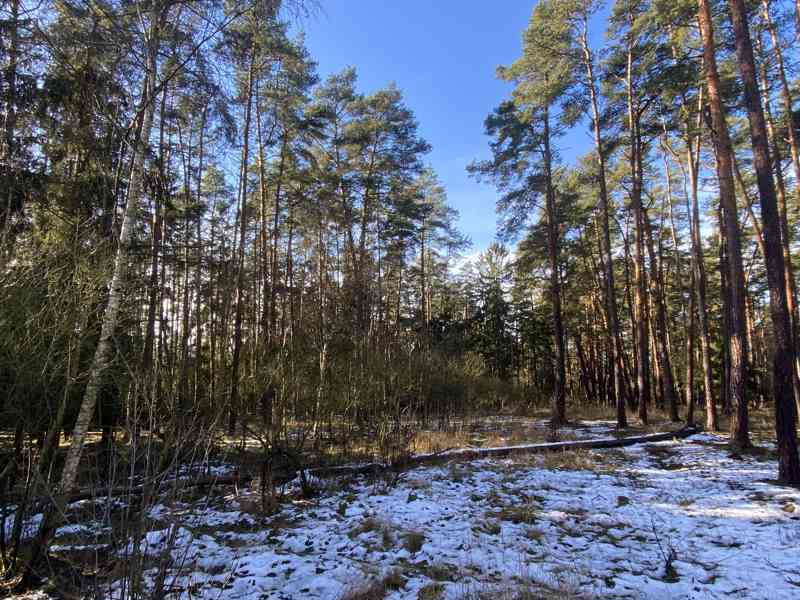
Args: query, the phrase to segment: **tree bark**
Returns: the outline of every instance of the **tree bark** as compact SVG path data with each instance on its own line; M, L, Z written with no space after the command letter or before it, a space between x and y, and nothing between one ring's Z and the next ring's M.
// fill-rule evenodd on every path
M785 122L793 167L795 175L796 192L800 200L800 144L794 122L793 99L786 73L780 39L770 13L770 0L762 0L763 17L772 42L772 46L780 83L781 97L783 104ZM800 0L798 0L798 9L800 9Z
M592 109L592 122L595 148L598 164L598 190L602 236L602 252L604 270L605 304L609 329L612 372L617 415L617 428L627 428L626 404L626 396L622 361L623 351L619 322L614 276L614 264L611 248L611 244L606 159L600 126L601 120L598 102L598 94L594 70L594 60L588 41L588 15L584 15L582 33L580 37Z
M720 80L717 67L712 19L709 0L698 0L698 21L703 43L703 63L709 98L710 125L715 150L720 199L724 223L729 280L730 320L730 329L726 338L729 342L731 362L730 367L729 390L734 412L731 422L731 443L739 448L750 446L746 389L748 368L747 364L745 306L745 288L740 236L733 175L733 153L720 92Z
M703 371L703 385L706 420L706 427L710 432L719 430L716 402L714 395L713 374L711 356L710 329L707 304L707 279L700 227L699 195L698 191L701 141L700 134L696 135L695 150L692 149L691 137L687 132L687 162L689 169L691 207L687 196L687 214L690 220L690 233L692 249L693 271L692 276L698 317L700 328L700 347ZM698 95L697 129L700 129L703 98L702 90ZM687 121L687 131L690 126Z
M163 3L156 3L152 9L147 52L147 63L142 94L136 117L142 121L134 147L134 158L112 275L109 285L108 301L104 312L99 339L93 357L85 390L74 427L58 487L54 495L52 504L46 510L32 550L25 577L32 575L43 553L47 551L52 535L63 521L67 501L78 480L78 470L84 444L95 409L106 370L112 360L114 347L113 340L127 277L130 246L144 183L146 150L152 129L155 109L154 94L157 75L157 58L161 34L165 24L168 10Z
M686 346L686 375L685 398L687 406L686 421L686 425L690 427L694 426L695 416L695 397L694 390L695 368L695 352L694 341L696 333L695 298L695 293L689 293L689 300L688 315L689 319L687 331ZM693 264L690 276L692 288L696 290L695 273L696 271Z
M633 324L636 340L636 367L638 410L639 419L645 425L648 421L648 410L651 399L651 366L650 362L649 315L644 251L645 239L645 218L642 204L643 184L643 150L640 129L640 107L635 89L634 74L634 57L637 51L633 38L634 16L631 8L628 14L630 31L627 46L626 71L625 81L627 101L627 120L629 143L629 160L631 181L630 200L635 228L634 253L634 291Z
M154 194L153 203L152 234L148 289L148 308L142 362L142 373L149 378L152 367L155 343L155 330L156 312L159 305L160 296L158 283L161 248L163 233L163 212L162 208L163 200L161 191L164 187L159 185L159 193ZM163 163L164 141L164 126L163 121L159 131L159 163ZM165 86L162 95L160 111L164 116L168 86ZM159 169L163 174L163 164Z
M242 339L242 327L244 303L244 284L243 277L244 271L245 243L247 227L247 186L249 155L249 138L256 50L254 45L251 51L248 73L245 103L245 120L243 128L243 144L238 193L239 199L239 235L235 292L236 294L234 323L233 350L230 379L229 411L228 434L234 436L239 408L239 376Z
M768 91L769 87L767 68L765 61L761 59L760 64L761 90L769 144L771 149L779 212L786 292L792 335L792 342L795 349L795 356L793 372L793 386L796 409L800 409L800 377L798 371L797 351L798 343L798 305L796 284L791 254L791 230L788 223L787 190L782 168L783 159L780 144L773 119ZM796 139L791 117L788 124L790 145L794 160ZM788 104L791 116L791 101L787 88L785 100ZM763 44L757 39L757 46L763 57ZM782 60L779 61L781 74L785 84ZM778 43L777 36L773 35L773 46ZM769 12L765 6L765 14L769 24ZM800 174L800 167L796 171L796 176ZM800 192L800 178L797 188ZM781 51L778 46L778 57Z
M195 356L193 396L195 409L199 408L200 402L200 384L202 364L201 358L202 350L202 318L201 307L202 297L201 290L203 259L202 226L202 184L204 169L205 134L208 116L209 100L206 99L203 108L200 129L198 168L196 184L196 202L199 208L196 218L195 230L196 244L195 260L196 260L194 281L195 289L195 304L194 317L196 333L195 338Z
M662 380L663 396L663 402L669 411L670 420L674 422L679 421L676 388L672 368L672 363L668 346L668 335L667 318L664 295L663 271L661 265L661 260L656 258L652 228L647 214L643 212L648 242L648 249L651 267L650 273L651 295L656 313L655 324L656 338L654 342L660 368L660 376Z
M769 150L766 126L762 109L746 9L742 0L729 0L728 4L734 32L737 60L744 88L744 99L749 121L755 168L760 199L766 256L767 276L770 289L770 300L775 348L773 363L773 388L779 460L779 479L791 483L800 483L800 463L797 447L796 420L797 416L793 390L794 348L786 288L784 259L781 236L781 229Z
M272 347L276 346L278 337L277 324L277 301L279 264L278 257L278 247L280 239L280 218L282 185L286 159L288 133L284 132L282 138L278 172L276 183L272 229L272 246L270 258L271 262L270 281L269 318L269 339Z
M544 145L543 153L546 190L546 205L548 240L548 253L550 265L550 296L554 326L555 346L555 377L551 408L551 422L556 425L563 424L566 419L565 386L566 380L566 368L565 345L561 301L560 269L559 252L559 229L556 209L555 194L552 178L552 156L550 142L549 106L544 106Z

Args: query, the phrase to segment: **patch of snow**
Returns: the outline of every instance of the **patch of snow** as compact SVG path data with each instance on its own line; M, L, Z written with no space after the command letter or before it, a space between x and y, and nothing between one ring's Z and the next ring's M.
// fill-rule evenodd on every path
M591 453L603 462L599 470L547 469L541 463L510 459L491 459L418 468L404 475L395 486L362 478L345 482L310 503L288 503L273 518L246 511L237 499L228 497L195 504L157 505L148 513L161 527L147 534L138 548L149 556L170 555L172 581L182 598L301 599L335 600L353 585L400 569L407 581L387 598L414 599L423 586L438 582L445 587L445 598L455 598L465 591L523 581L583 591L603 598L692 598L735 597L776 600L797 598L800 581L800 513L786 508L798 503L798 492L768 482L778 469L774 461L729 457L721 437L703 434L688 439ZM588 424L595 436L606 434L611 423ZM405 542L411 533L422 535L419 548ZM157 572L153 568L144 578L152 584Z

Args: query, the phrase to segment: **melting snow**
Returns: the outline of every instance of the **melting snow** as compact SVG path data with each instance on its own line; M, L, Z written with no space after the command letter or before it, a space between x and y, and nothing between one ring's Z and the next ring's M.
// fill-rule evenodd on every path
M543 456L485 460L418 468L403 474L395 485L365 478L335 481L316 500L285 505L277 516L266 517L251 509L256 497L228 497L194 504L158 505L149 512L157 525L140 543L148 556L169 551L175 568L170 584L185 598L274 599L337 599L351 586L399 569L407 581L386 598L416 600L420 589L437 581L443 588L442 598L454 599L475 586L501 586L525 580L604 598L720 598L788 599L800 597L800 492L768 482L778 470L773 460L729 457L719 437L703 434L684 440L589 453L597 467L546 469ZM421 533L421 548L404 542L408 533ZM605 430L606 424L597 424L596 432ZM146 573L152 581L157 568Z

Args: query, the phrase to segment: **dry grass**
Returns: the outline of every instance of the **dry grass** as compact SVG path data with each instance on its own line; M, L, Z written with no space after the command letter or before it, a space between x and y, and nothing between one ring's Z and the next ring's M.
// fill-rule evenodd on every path
M394 569L381 578L355 584L347 588L344 593L339 600L383 600L389 593L403 588L406 584L406 579L398 569Z
M603 420L616 421L616 407L608 405L590 404L591 405L571 406L567 406L567 415L570 420L603 421Z
M541 455L541 467L549 470L596 470L599 465L599 458L596 454L586 450L580 449L576 450L551 452Z
M489 448L516 445L544 443L556 441L569 441L576 440L577 436L568 428L563 428L553 431L541 421L529 419L520 419L516 420L485 424L479 427L472 427L478 430L469 432L462 428L446 431L423 431L417 432L411 442L410 451L421 454L441 452L452 449L472 447Z
M579 592L576 586L565 579L559 582L547 580L547 584L540 582L529 576L514 577L512 581L500 583L474 583L457 585L455 599L460 600L590 600L590 596ZM394 569L382 577L353 585L345 591L339 600L384 600L391 592L405 588L406 578L399 569ZM420 573L433 580L419 589L416 596L417 600L442 600L447 590L443 582L459 582L459 570L455 566L442 563L435 563L422 569Z
M447 581L456 581L458 577L458 569L456 566L444 563L434 563L422 569L423 574L433 580L438 582Z
M501 524L494 518L489 517L485 521L477 522L472 525L472 529L475 534L499 535L502 530Z
M494 584L486 583L466 585L456 598L458 600L590 600L590 596L580 592L577 586L567 581L542 583L537 581L530 577L514 577L514 581Z
M401 535L404 548L411 554L414 554L420 551L426 540L424 533L417 531L408 531Z
M514 524L522 524L531 525L536 522L539 511L539 506L531 502L520 504L512 504L504 506L498 511L489 514L493 518L502 521L507 521Z
M369 516L363 519L358 525L351 529L348 535L350 538L354 538L365 533L376 531L380 528L381 524L379 520L373 517Z
M412 452L417 454L436 453L455 448L461 448L467 446L469 439L469 435L463 430L458 430L454 431L421 431L416 433L411 442L410 448Z
M445 588L443 584L437 582L435 583L427 584L419 590L417 597L418 600L439 600L444 596Z
M540 542L544 538L545 534L543 530L532 527L527 527L524 532L524 537L530 541L536 542Z
M749 421L751 436L754 442L770 442L775 440L775 422L774 413L768 409L751 410L749 416ZM729 431L729 420L726 416L720 419L720 424L723 431Z
M584 449L575 449L550 452L518 458L514 463L518 466L530 466L550 470L574 470L593 471L599 473L609 473L614 471L620 463L629 459L623 451L607 450L600 452Z

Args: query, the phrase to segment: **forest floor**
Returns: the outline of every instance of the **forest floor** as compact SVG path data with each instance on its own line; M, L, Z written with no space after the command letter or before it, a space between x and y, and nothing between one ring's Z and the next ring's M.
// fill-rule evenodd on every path
M800 597L800 491L774 483L777 467L771 447L762 443L760 451L732 457L722 436L699 434L690 438L607 450L575 451L419 467L394 477L315 481L319 493L314 499L287 501L270 517L261 512L257 489L223 490L191 501L158 503L148 510L148 531L141 542L146 583L162 578L169 597L250 599L449 600L560 598L791 598ZM54 553L66 556L104 557L119 562L134 549L131 542L112 551L90 543L103 526L84 521L60 529ZM575 430L574 437L608 437L613 423L594 421ZM112 595L122 596L121 581L112 585Z

